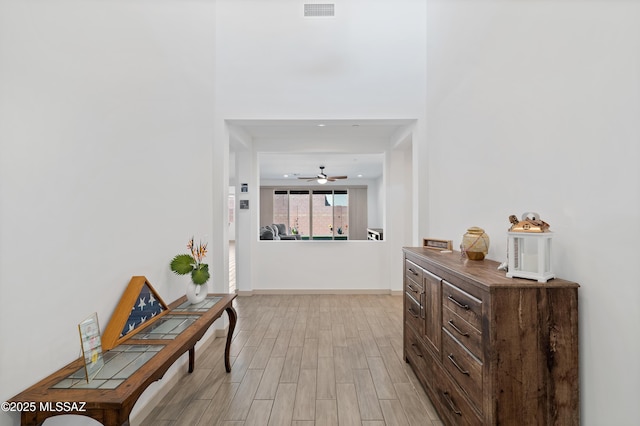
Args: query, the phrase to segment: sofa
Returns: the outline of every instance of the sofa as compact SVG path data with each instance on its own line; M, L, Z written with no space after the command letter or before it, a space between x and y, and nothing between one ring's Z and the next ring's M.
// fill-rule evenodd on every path
M288 232L287 226L284 224L272 224L261 227L259 232L260 240L299 240L301 239L300 235L296 234L292 234Z

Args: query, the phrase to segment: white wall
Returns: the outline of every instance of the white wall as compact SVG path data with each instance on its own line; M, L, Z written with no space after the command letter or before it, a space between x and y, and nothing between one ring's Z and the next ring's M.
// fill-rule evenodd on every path
M303 18L303 3L296 0L250 1L223 0L217 3L216 62L216 141L224 139L224 120L271 119L424 119L426 55L425 40L426 4L421 1L408 0L398 1L344 0L336 2L336 16L332 18ZM391 272L396 263L401 268L401 262L388 256L391 249L401 257L401 245L409 243L400 238L375 245L365 242L260 242L257 237L258 223L257 209L251 209L253 219L251 258L238 268L252 268L252 281L237 280L238 290L297 288L302 289L401 289L401 269L396 276ZM339 152L386 152L390 150L391 141L386 141L383 150L371 150L370 144L360 141L339 147ZM288 143L283 149L296 150L308 140L294 144ZM387 211L387 220L401 220L399 215ZM328 152L335 148L324 143L321 150ZM253 140L254 150L259 151L261 141ZM319 267L322 274L314 276Z
M185 250L189 237L212 237L211 168L214 9L211 1L39 1L0 0L0 261L0 401L4 401L79 356L77 324L95 310L104 329L132 275L145 275L167 303L184 294L185 280L170 273L168 263L172 256ZM96 422L67 416L45 422L49 425L92 424ZM19 425L19 415L0 412L0 425ZM171 373L186 374L186 366L175 367ZM148 400L149 391L140 401Z
M296 0L218 0L216 20L217 104L224 118L357 118L413 118L423 107L425 59L424 45L426 5L422 1L404 0L390 2L386 0L336 0L336 16L331 18L303 18L303 2Z
M639 417L640 369L634 357L639 351L640 289L631 257L638 239L640 106L640 13L637 1L481 1L336 1L336 19L308 21L302 18L302 3L292 0L216 0L196 1L0 0L0 339L0 399L5 400L78 355L76 323L95 310L105 324L131 275L144 274L168 301L183 293L179 278L171 276L165 265L191 234L211 237L215 290L223 289L227 230L225 217L229 164L227 119L356 118L418 118L412 142L414 239L426 235L453 239L457 246L467 226L481 225L494 237L490 258L504 259L508 215L536 209L556 232L554 266L560 276L580 282L580 315L582 424L629 424ZM400 240L383 242L383 256L364 241L354 266L382 258L393 267L375 285L391 289L400 280L399 263L388 258L399 253ZM354 255L346 244L328 261L339 265L337 285L355 272L337 258ZM273 257L294 262L321 255L313 243L303 255L275 252ZM37 292L27 316L19 301L28 284ZM263 255L256 237L251 243L245 265ZM388 210L385 220L391 228L407 231ZM17 416L0 412L0 425L17 424ZM257 218L238 216L252 229L257 229ZM257 185L254 170L241 172ZM251 284L254 270L244 270L243 274ZM393 169L403 162L394 155Z
M558 276L579 282L580 335L581 423L587 426L636 424L640 415L640 364L636 361L639 352L640 294L636 263L640 201L640 25L640 3L628 1L428 1L428 120L430 197L429 226L433 234L453 239L457 247L467 226L483 226L492 238L491 259L505 260L507 216L533 210L541 214L554 232L554 267Z

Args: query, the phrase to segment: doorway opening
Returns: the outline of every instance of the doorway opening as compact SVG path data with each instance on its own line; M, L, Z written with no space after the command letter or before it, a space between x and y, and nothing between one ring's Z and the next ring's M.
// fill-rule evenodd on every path
M228 218L229 216L228 230L229 234L228 249L229 277L228 293L236 293L236 273L235 240L235 187L231 186L229 188L228 203Z

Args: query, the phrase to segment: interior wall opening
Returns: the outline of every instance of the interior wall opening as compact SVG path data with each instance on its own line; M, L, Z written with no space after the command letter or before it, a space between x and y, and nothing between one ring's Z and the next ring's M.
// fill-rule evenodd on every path
M377 242L383 238L382 220L385 203L384 186L384 153L349 154L335 153L303 153L297 154L259 153L260 179L259 240L330 240L335 241L372 240L368 229L375 229ZM318 173L313 175L314 168Z

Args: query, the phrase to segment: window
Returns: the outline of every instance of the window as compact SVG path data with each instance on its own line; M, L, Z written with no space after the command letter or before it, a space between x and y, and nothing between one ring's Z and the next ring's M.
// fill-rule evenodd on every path
M311 234L311 217L309 211L309 195L308 191L290 191L289 198L289 220L291 230L295 229L295 233L299 234L303 236Z
M310 228L311 223L310 218L310 196L308 190L293 190L289 191L283 190L275 190L273 197L273 223L281 223L286 224L291 232L295 233L307 238L311 235Z
M312 207L313 239L348 239L348 198L346 190L314 190L312 193Z
M343 236L348 238L349 234L349 213L348 196L347 191L335 191L333 195L334 215L334 236Z
M302 239L329 240L339 239L344 240L348 239L349 220L348 199L348 190L275 190L273 196L273 223L286 223L292 232L301 235Z
M288 195L286 191L275 191L273 199L273 223L280 223L289 224L289 199Z

